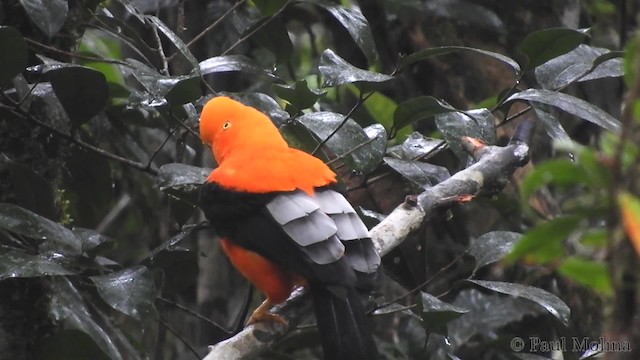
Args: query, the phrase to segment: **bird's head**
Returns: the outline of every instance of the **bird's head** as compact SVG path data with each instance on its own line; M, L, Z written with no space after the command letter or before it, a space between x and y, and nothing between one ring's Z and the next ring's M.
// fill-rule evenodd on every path
M274 124L267 116L255 109L230 98L221 96L213 98L206 103L200 116L200 137L203 142L211 146L216 161L219 165L234 151L248 151L252 149L258 152L263 148L268 147L287 148L288 146Z

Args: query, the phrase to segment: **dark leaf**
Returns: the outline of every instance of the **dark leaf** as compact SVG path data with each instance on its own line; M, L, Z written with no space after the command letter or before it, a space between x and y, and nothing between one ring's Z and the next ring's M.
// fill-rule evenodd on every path
M434 155L438 153L439 149L443 149L443 140L425 137L425 136L418 132L413 132L401 145L402 154L401 158L404 159L409 160L418 158L427 154Z
M252 1L261 12L264 16L270 16L280 10L283 6L289 2L289 0L254 0Z
M450 177L449 171L443 167L431 164L413 160L403 160L390 157L384 157L384 162L401 175L415 185L416 190L424 190Z
M542 289L524 285L512 283L475 280L467 280L472 283L490 290L513 296L525 298L534 302L544 307L549 312L561 321L566 326L568 327L571 309L559 298L557 296Z
M611 58L614 56L620 56L620 53L614 53L606 49L589 46L581 43L577 48L565 54L552 59L545 63L535 68L536 79L542 88L552 90L562 89L573 82L591 80L606 77L619 77L624 74L622 60L618 58Z
M107 332L105 328L99 324L96 319L89 310L81 294L75 286L66 277L55 277L50 282L49 299L50 317L56 322L66 329L76 329L88 334L111 360L122 360L123 356L114 343L114 339Z
M379 146L379 142L372 141L361 127L353 119L348 119L340 129L328 140L326 144L333 154L337 156L343 156L346 162L352 169L362 173L367 174L375 169L382 159L384 152ZM309 129L319 139L325 140L336 128L342 124L345 119L344 115L330 112L316 112L297 117L297 121Z
M342 6L326 0L313 0L308 2L310 2L327 10L349 33L356 44L366 57L370 64L376 60L377 56L377 52L375 44L373 40L373 36L366 19L362 14L362 13L354 9L348 9Z
M169 205L172 217L173 217L177 224L181 227L186 224L186 223L193 214L195 210L195 206L192 204L176 198L174 197L169 197Z
M13 27L4 26L0 26L0 65L0 84L8 82L23 71L27 65L27 48L26 43L21 33Z
M447 104L431 96L421 96L406 101L398 105L393 117L393 126L396 131L401 129L408 125L420 120L428 119L436 115L445 113L458 111L458 110Z
M62 27L66 19L68 12L68 5L67 0L20 0L20 2L24 8L27 14L34 24L50 38L52 38Z
M148 15L147 17L169 40L184 57L193 67L193 71L198 72L199 68L198 61L180 37L163 22L158 18L154 16Z
M181 242L186 240L192 236L196 232L203 229L205 227L198 225L189 225L184 227L184 229L167 240L152 250L149 255L144 258L143 262L153 262L154 257L160 253L164 251L170 251L175 249Z
M306 109L314 105L319 98L326 93L326 91L314 90L310 89L305 79L296 81L296 83L292 85L288 85L274 84L273 87L274 92L282 99L288 101L298 112L304 109Z
M108 33L122 42L129 46L128 48L140 55L149 65L156 56L155 49L152 49L143 39L139 32L124 21L118 18L112 16L96 15L96 25L99 29ZM125 4L125 6L130 6L129 4Z
M534 102L529 104L535 112L537 118L543 126L547 133L551 138L553 140L560 142L570 142L571 140L568 134L560 122L560 120L555 116L551 107L545 104L541 103L536 103Z
M198 276L198 252L181 249L163 249L151 257L142 262L152 270L161 272L163 280L161 291L164 296L172 296L177 294L186 288L191 286L195 283ZM173 237L171 241L177 241L175 237L181 237L182 232Z
M109 92L106 80L103 74L92 69L79 66L72 66L50 70L46 74L57 96L70 119L75 125L80 125L88 121L99 113L104 108L107 103Z
M467 52L476 53L492 57L506 64L512 68L517 76L520 74L521 69L518 63L514 60L504 55L497 53L485 50L475 48L458 46L444 46L442 47L430 48L419 51L402 58L400 63L403 67L428 58L455 52Z
M171 106L176 106L181 105L195 101L202 96L199 77L179 77L174 84L166 94L165 98Z
M320 72L324 77L323 87L332 87L348 83L352 83L359 87L363 92L369 90L382 87L388 82L394 79L394 77L384 74L372 72L358 68L350 64L336 54L331 49L327 49L322 54L318 68Z
M254 40L274 54L276 62L276 64L286 63L290 58L293 50L293 46L286 27L280 16L273 19L266 17L260 20L244 32L247 34L254 32L257 27L263 27L258 31L251 36ZM264 25L265 21L268 24Z
M564 255L563 245L564 241L574 232L578 229L580 219L575 216L563 216L540 224L526 232L514 246L512 250L505 259L508 262L513 262L523 257L529 258L529 262L545 263L556 259Z
M81 359L104 360L112 360L98 345L93 338L83 331L72 329L61 329L50 336L42 343L37 346L37 354L36 358L40 360L58 360Z
M574 49L583 42L588 36L586 31L582 30L577 30L565 28L551 28L537 31L528 35L522 42L518 48L519 51L527 56L528 62L525 68L530 69L539 66L552 59L569 52Z
M261 93L242 93L239 97L242 103L255 108L265 114L279 127L289 119L289 115L287 112L283 111L278 102L268 95Z
M505 31L505 26L503 22L495 12L484 6L465 0L433 0L424 3L425 10L438 17L448 18L461 25L468 26L472 28L483 28L494 32L497 34L503 34Z
M469 253L476 258L476 264L474 272L483 267L498 261L508 254L512 249L514 245L522 236L522 234L508 231L493 231L483 235L474 240L469 248Z
M42 241L46 243L55 243L57 251L65 251L78 254L81 253L81 241L74 235L72 231L61 225L13 204L3 203L0 206L0 228L10 231L17 234Z
M112 239L95 231L95 230L83 228L74 228L73 233L81 240L83 252L89 252L106 243L113 241Z
M0 280L11 278L38 277L61 275L72 275L74 272L63 267L57 263L46 257L31 255L17 251L10 251L0 255Z
M49 219L55 219L58 212L55 205L55 194L50 183L30 168L17 163L10 164L10 176L17 202L17 205Z
M137 266L106 275L90 277L103 300L113 308L140 321L153 320L151 316L155 314L155 310L154 305L156 293L152 275L146 267L142 266Z
M467 313L469 310L455 306L440 300L436 297L425 292L421 292L418 299L420 313L423 325L427 330L431 330L446 335L446 324L451 321Z
M157 179L157 183L161 191L193 204L197 203L200 185L202 185L211 171L211 169L207 169L178 163L170 163L160 167Z
M274 79L278 79L278 77L270 71L265 69L246 56L240 55L226 55L222 56L212 57L199 63L200 72L204 75L215 73L240 71L251 74L265 76Z
M508 102L519 100L530 101L542 103L556 107L564 111L588 121L600 126L615 133L620 132L620 122L616 119L598 107L581 99L562 93L554 91L546 90L529 89L512 95L505 101Z
M468 156L461 144L462 137L468 136L482 141L487 144L494 144L497 139L495 124L495 119L490 111L486 109L475 109L464 112L452 112L440 114L435 117L435 123L449 146L461 161L465 162Z
M295 120L286 122L279 128L280 133L287 142L289 146L310 153L316 148L320 141L316 135L311 130L301 123ZM324 161L328 161L328 158L322 148L315 154Z

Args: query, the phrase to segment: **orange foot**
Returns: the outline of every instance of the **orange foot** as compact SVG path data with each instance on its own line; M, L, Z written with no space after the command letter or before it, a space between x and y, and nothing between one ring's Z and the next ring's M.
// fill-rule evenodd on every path
M264 321L267 322L278 323L286 326L288 325L288 321L279 315L268 312L268 309L272 307L273 304L267 299L255 310L247 321L247 326L255 323Z

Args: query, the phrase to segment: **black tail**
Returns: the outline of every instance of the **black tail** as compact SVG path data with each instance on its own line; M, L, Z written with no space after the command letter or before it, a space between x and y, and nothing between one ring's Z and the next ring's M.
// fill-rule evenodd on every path
M378 358L378 354L371 331L371 327L365 315L363 306L357 291L353 288L333 288L329 289L325 286L319 285L311 285L310 289L313 297L315 312L322 343L325 360L374 360Z

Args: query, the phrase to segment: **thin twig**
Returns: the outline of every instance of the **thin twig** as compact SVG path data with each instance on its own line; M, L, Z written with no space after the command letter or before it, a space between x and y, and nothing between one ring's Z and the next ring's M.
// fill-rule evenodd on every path
M107 59L89 56L83 55L76 53L71 52L60 49L44 44L32 39L25 37L25 39L27 42L48 50L62 54L68 56L79 59L98 62L114 64L121 65L129 67L132 67L132 65L120 60L114 59Z
M330 165L337 161L338 161L345 158L345 157L358 150L364 146L372 142L377 139L375 137L367 140L363 142L348 150L344 153L332 159L326 163L326 165Z
M162 62L163 69L161 70L163 74L169 76L169 72L168 61L166 56L164 50L161 39L159 35L158 27L154 25L151 21L147 20L146 23L152 28L152 32L157 45L156 51Z
M520 111L508 117L496 126L497 127L501 127L507 124L513 120L526 113L531 110L532 110L532 107L531 106L527 106L527 107Z
M179 340L193 353L196 358L196 359L200 359L200 356L195 348L184 338L174 329L165 321L160 317L158 316L156 320L157 320L159 324L160 324L171 333Z
M176 117L176 115L171 112L170 114L173 119L183 128L191 134L197 138L201 138L200 137L199 133L198 133L185 124L183 121Z
M186 44L187 47L191 47L191 46L219 24L228 16L240 6L244 4L246 0L240 0L237 2L219 18L213 23L206 28Z
M180 126L176 126L175 128L170 131L168 135L165 139L160 145L152 154L147 163L147 167L150 167L154 159L159 153L163 147L164 147Z
M175 307L182 311L195 317L198 319L203 321L211 325L228 334L233 333L229 331L222 326L213 321L197 312L194 311L182 305L168 299L158 296L157 295L156 299Z

